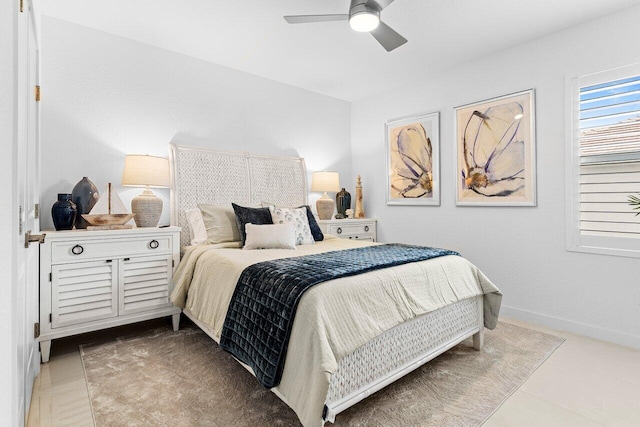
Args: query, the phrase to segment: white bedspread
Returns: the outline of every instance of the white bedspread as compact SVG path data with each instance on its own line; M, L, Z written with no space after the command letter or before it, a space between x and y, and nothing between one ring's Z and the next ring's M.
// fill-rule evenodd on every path
M313 287L304 294L299 303L292 330L281 383L274 390L296 413L305 426L322 426L321 415L329 385L331 373L335 371L339 360L379 334L405 321L464 299L484 294L484 319L486 327L495 328L502 295L499 290L471 263L459 256L447 256L370 272L360 275L328 281ZM240 250L236 244L224 244L192 247L188 248L174 275L175 287L170 299L177 305L187 309L210 328L215 339L219 341L228 306L238 279L243 269L252 264L272 259L291 257L374 244L325 236L325 240L314 245L297 246L297 250Z

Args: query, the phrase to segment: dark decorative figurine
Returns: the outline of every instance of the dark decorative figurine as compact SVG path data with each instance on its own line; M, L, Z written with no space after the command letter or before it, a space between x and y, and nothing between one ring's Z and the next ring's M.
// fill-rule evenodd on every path
M54 226L56 230L69 230L73 229L77 214L76 204L72 200L72 194L59 193L58 196L58 201L53 204L51 211Z
M334 217L337 219L342 219L347 218L346 210L351 208L351 194L344 189L346 188L342 188L341 191L336 194L336 201L337 215Z

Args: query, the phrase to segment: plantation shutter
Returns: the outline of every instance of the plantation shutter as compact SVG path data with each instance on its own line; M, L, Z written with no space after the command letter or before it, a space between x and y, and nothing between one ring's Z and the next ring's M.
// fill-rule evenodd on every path
M640 75L582 86L579 90L579 142L580 164L580 234L584 236L594 236L640 238L640 216L636 217L635 212L629 204L629 195L640 193Z

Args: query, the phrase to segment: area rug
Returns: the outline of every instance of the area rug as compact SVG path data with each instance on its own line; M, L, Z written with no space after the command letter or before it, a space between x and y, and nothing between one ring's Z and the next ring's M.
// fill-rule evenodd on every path
M188 323L177 332L161 327L105 341L82 345L80 349L96 426L300 426L295 413L270 392L198 328ZM485 347L479 352L473 350L471 338L337 416L335 426L474 426L482 424L549 356L563 342L561 338L501 322L495 330L485 332Z

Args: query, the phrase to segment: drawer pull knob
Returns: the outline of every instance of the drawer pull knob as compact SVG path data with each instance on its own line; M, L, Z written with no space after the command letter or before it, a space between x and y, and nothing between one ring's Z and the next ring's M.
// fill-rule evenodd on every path
M127 257L122 260L124 261L129 261L130 259L131 258Z
M340 227L338 227L336 231L339 235L340 234L342 233L342 228Z
M154 249L158 248L159 247L159 243L158 241L154 239L155 240L150 241L149 246L149 248Z
M365 226L364 229L365 232L368 232L369 230L369 226Z
M84 248L80 245L76 244L71 250L72 254L77 255L79 255L83 253L84 252Z
M352 239L352 236L349 236L349 239Z

